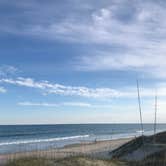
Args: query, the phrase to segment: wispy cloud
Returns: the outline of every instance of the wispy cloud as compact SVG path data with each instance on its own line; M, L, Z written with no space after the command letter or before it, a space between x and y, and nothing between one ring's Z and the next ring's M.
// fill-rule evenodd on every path
M9 65L0 65L0 75L1 77L4 76L2 77L6 76L10 76L15 74L19 71L16 67Z
M36 89L40 90L41 93L46 94L51 94L69 96L78 96L83 97L100 99L113 98L136 98L137 96L137 94L136 87L123 87L123 89L112 89L107 87L97 88L91 88L83 86L68 86L60 84L55 83L51 83L47 81L35 81L35 80L31 78L27 78L19 77L15 79L3 78L5 79L0 79L0 83L3 84L11 84L16 86L25 87ZM141 95L144 97L150 97L154 96L155 92L153 88L151 87L149 88L142 88L141 91ZM157 89L158 93L159 96L164 97L166 96L166 87L165 83L159 84L154 87ZM75 103L67 103L65 104L76 105L76 103ZM77 105L81 105L83 103L77 103Z
M66 102L62 104L62 105L66 106L70 106L83 107L92 107L93 105L89 103L81 102Z
M42 107L65 107L63 106L72 107L79 107L95 109L98 108L103 109L101 108L108 109L106 108L112 109L118 111L116 110L121 110L122 108L121 106L117 106L116 104L116 106L112 104L104 103L100 104L84 102L64 102L56 103L40 102L31 102L27 101L25 102L18 102L17 105L22 106L27 106ZM125 108L129 110L133 109L133 110L137 108L134 104L134 106L132 105L133 106L129 105L131 106L125 106Z
M7 91L4 87L0 87L0 93L6 93Z
M129 94L126 92L121 92L117 90L109 88L95 88L97 89L92 88L75 86L67 86L59 84L51 83L47 81L35 81L34 79L30 78L25 78L19 77L16 79L1 79L0 82L1 83L13 84L14 85L20 86L33 88L41 90L44 93L49 94L53 94L71 96L79 96L83 97L102 98L110 98L121 97L129 95L133 95L134 94Z
M76 69L78 70L91 71L110 71L108 70L115 71L134 71L138 73L141 72L143 76L145 74L150 77L161 78L166 78L166 75L164 71L166 70L165 56L165 52L159 54L149 51L145 53L141 53L142 51L130 53L116 54L109 52L105 51L104 53L100 51L95 53L95 55L89 55L83 56L78 60L78 64L76 65Z
M43 102L45 103L41 102L39 103L29 102L19 102L18 105L23 106L37 106L44 107L42 106L47 107L57 107L58 105L59 104L51 103L47 103Z
M66 102L62 103L64 102L60 103L53 103L39 102L19 102L18 105L23 106L33 106L48 107L57 107L64 106L79 107L90 107L93 106L89 103L81 102Z

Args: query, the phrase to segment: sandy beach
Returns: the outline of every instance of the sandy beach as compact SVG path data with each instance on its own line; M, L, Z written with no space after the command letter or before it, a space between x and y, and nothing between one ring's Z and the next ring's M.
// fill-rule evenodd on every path
M133 139L134 138L123 138L125 139L110 140L104 141L100 141L88 143L84 143L69 145L62 148L56 149L52 149L40 151L27 152L23 152L10 154L0 155L0 159L1 163L2 164L9 160L20 158L29 157L40 157L53 158L57 159L58 158L62 158L70 156L84 155L87 156L106 158L109 158L109 152L117 148Z

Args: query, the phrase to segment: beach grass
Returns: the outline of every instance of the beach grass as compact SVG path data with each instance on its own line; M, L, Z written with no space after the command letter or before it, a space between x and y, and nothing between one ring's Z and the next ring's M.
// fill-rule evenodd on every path
M4 166L164 166L166 163L165 157L157 156L156 157L152 156L154 157L149 157L143 160L144 161L126 162L121 162L117 160L104 160L92 158L86 157L67 157L67 158L52 160L54 159L36 158L27 158L17 159L9 162Z
M17 159L9 162L4 166L125 166L125 164L124 163L113 160L104 160L91 158L85 157L67 157L67 158L52 160L54 159L37 158L27 158Z
M50 160L42 158L22 158L20 159L16 159L8 162L5 166L49 166L53 165L53 162Z

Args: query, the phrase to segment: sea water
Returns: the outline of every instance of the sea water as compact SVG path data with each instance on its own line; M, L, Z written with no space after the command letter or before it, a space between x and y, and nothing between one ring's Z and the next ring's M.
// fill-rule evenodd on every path
M110 140L115 139L132 137L139 136L142 132L140 129L140 124L63 124L59 125L0 125L0 154L11 153L23 151L28 151L41 150L53 148L58 148L63 147L67 145L85 142L92 142L98 140ZM147 135L153 134L153 130L154 126L153 124L144 124L144 134ZM166 124L157 124L157 132L164 131L166 130Z

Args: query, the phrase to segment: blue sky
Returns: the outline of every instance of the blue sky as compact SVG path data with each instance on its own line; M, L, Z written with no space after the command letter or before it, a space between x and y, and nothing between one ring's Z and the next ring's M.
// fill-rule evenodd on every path
M126 123L139 122L139 117L136 88L136 80L138 79L140 83L142 101L143 119L144 122L153 122L154 108L154 96L156 89L158 96L158 122L165 122L166 94L166 63L165 59L166 47L166 25L165 21L166 11L165 12L166 2L163 0L149 0L145 1L141 0L105 0L96 2L95 0L63 0L59 1L55 0L15 0L11 1L7 0L0 0L0 18L1 22L0 29L0 109L1 114L0 119L0 124L10 124L73 123Z

